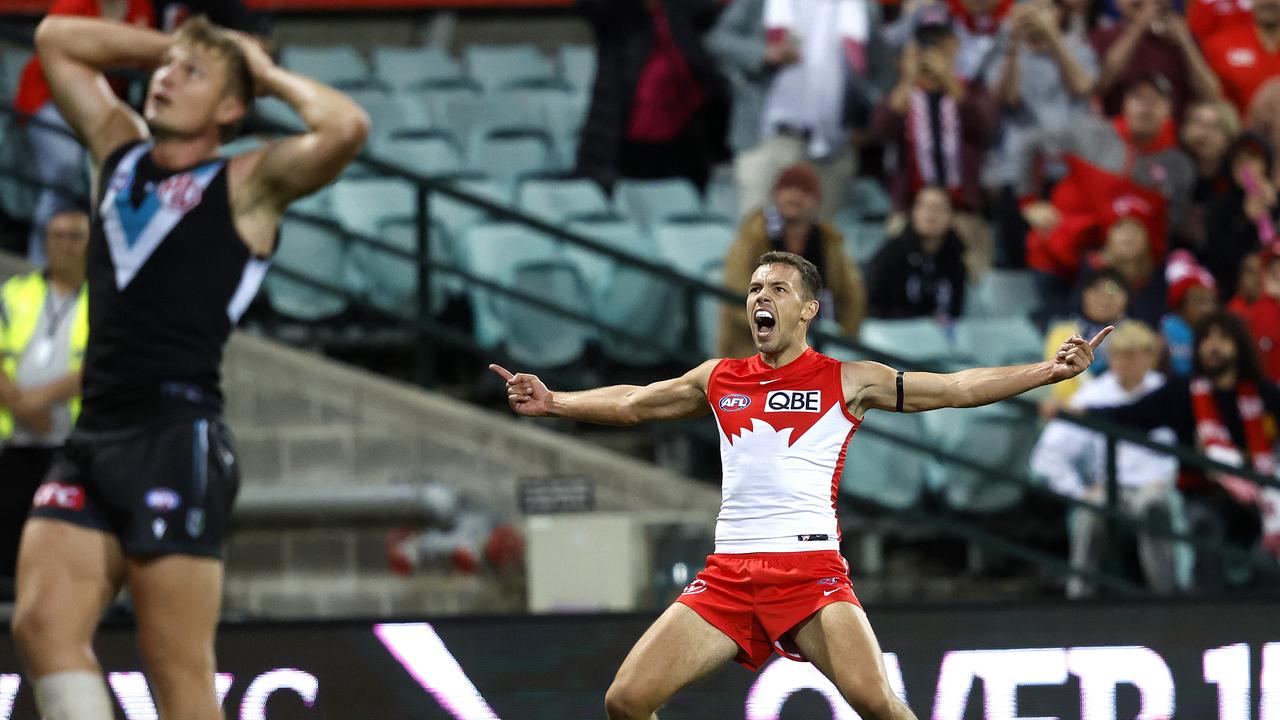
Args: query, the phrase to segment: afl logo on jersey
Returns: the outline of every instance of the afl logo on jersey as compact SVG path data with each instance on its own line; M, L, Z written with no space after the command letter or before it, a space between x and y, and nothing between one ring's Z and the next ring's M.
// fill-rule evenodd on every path
M168 178L160 183L156 192L161 203L167 208L185 214L198 205L202 198L203 189L192 173L184 173Z
M808 412L817 413L821 411L821 392L817 390L780 390L769 392L766 398L766 412Z
M177 492L169 488L161 487L157 487L148 491L145 496L145 503L151 510L162 513L172 511L178 508L181 504L181 498Z
M718 403L719 408L726 412L734 412L742 410L748 407L751 403L751 398L743 394L732 394L722 397Z

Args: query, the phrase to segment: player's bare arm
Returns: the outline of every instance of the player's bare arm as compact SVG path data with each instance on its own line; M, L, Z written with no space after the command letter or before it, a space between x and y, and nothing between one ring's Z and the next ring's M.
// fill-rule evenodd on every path
M679 377L642 386L622 385L572 392L550 391L536 375L525 373L513 373L498 365L489 365L491 369L506 381L508 400L512 409L520 415L562 417L599 424L625 426L648 422L692 418L708 413L707 388L711 373L718 361L709 360Z
M1052 360L1026 365L970 369L953 373L906 372L902 374L902 403L898 408L898 372L884 364L864 361L844 363L842 373L846 401L854 415L860 418L870 409L910 412L918 412L947 407L974 407L989 404L1010 398L1032 389L1074 377L1085 371L1093 361L1095 350L1114 328L1109 326L1087 341L1076 335L1064 341Z
M271 253L279 219L291 202L315 191L335 179L360 152L369 133L370 119L361 107L345 95L325 85L277 66L257 42L248 35L238 34L237 39L249 62L258 94L276 97L284 101L301 117L307 128L306 132L275 141L263 148L234 158L231 163L232 197L237 229L256 254L265 255Z
M89 151L97 167L107 155L123 144L148 137L148 131L141 117L115 95L104 75L105 71L128 68L150 69L160 64L173 43L171 37L155 31L104 20L52 15L42 21L36 30L35 45L55 102L61 114Z

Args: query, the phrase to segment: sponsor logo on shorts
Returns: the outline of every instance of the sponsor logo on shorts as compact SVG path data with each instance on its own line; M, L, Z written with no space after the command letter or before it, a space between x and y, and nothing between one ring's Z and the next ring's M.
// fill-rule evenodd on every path
M808 534L806 535L798 535L797 540L802 542L809 541L825 541L829 540L829 534Z
M826 578L823 578L816 581L816 584L823 585L838 585L841 579L838 577L830 577Z
M808 412L817 413L821 411L821 390L776 390L768 393L766 399L765 406L765 412Z
M842 589L837 587L823 592L824 597L828 596L834 593L840 591L838 590Z
M163 537L167 529L167 523L162 518L157 518L153 520L151 527L153 534L157 540Z
M156 512L164 513L176 510L181 504L181 498L179 494L172 489L164 487L157 487L148 491L145 496L145 502L148 508Z
M723 397L719 400L718 405L720 409L726 412L734 412L742 410L748 407L751 403L751 398L743 394L731 394Z
M33 498L33 506L37 508L46 507L75 511L83 510L85 502L85 493L82 487L75 485L70 485L51 481L43 484L38 488Z
M707 585L705 581L700 579L696 579L685 587L681 595L689 595L701 593L707 590Z

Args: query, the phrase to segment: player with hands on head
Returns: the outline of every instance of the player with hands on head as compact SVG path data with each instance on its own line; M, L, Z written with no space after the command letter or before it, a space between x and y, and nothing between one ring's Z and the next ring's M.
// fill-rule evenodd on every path
M749 284L745 308L758 354L746 359L709 360L680 377L642 386L621 385L576 392L551 391L536 375L489 365L505 381L509 406L519 415L564 417L599 424L626 425L715 414L719 430L723 475L722 503L716 526L716 547L705 568L641 638L624 661L605 697L610 720L648 720L676 692L732 659L756 670L774 653L815 664L865 720L902 720L916 717L891 691L876 638L852 588L847 564L839 554L839 528L834 505L850 439L869 411L917 412L947 407L973 407L996 402L1085 372L1111 326L1089 340L1076 336L1065 340L1052 360L1020 366L970 369L952 373L902 372L873 361L840 362L810 349L806 334L818 313L822 279L812 263L788 252L763 254Z
M276 66L254 39L194 18L172 35L102 20L50 15L36 29L36 48L58 109L93 158L96 193L88 250L89 331L83 371L83 405L73 433L36 494L19 553L12 631L44 720L112 720L114 706L92 647L97 623L122 586L128 586L137 622L137 639L160 720L215 720L223 717L215 690L214 638L219 617L223 578L222 552L240 476L231 437L222 419L221 359L228 336L263 281L287 205L332 181L359 152L369 132L369 118L357 104L336 90ZM231 158L221 157L219 148L251 110L254 94L278 96L298 113L307 129ZM153 70L142 113L137 113L111 92L103 73L126 68Z

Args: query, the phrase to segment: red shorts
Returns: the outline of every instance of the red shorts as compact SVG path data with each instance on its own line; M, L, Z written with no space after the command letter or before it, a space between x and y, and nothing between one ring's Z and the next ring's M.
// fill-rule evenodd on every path
M850 602L861 607L848 576L848 565L836 550L804 552L777 552L709 555L705 568L677 599L737 643L740 648L736 661L750 669L758 670L774 652L794 660L804 660L790 635L796 627L824 606L836 602Z

